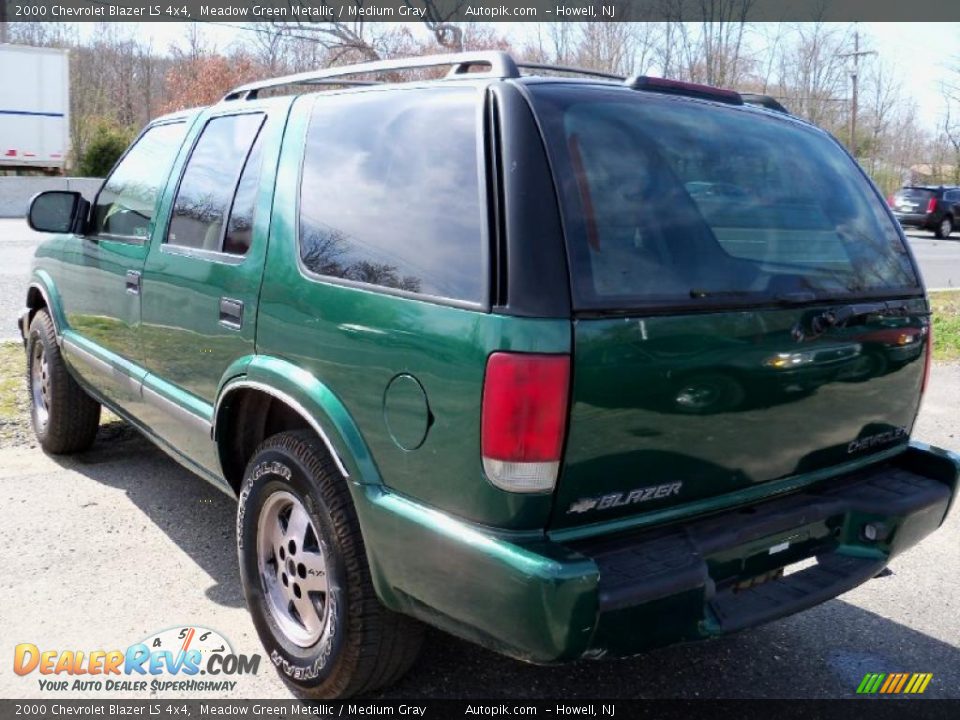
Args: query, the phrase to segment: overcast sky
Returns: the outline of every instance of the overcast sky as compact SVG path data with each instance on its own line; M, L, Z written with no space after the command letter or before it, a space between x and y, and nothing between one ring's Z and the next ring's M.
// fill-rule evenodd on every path
M924 125L931 131L935 130L942 118L944 105L941 93L941 84L948 75L951 64L960 66L960 23L886 23L864 22L857 25L861 33L861 49L876 50L882 58L895 66L903 84L905 94L916 101ZM132 25L140 38L152 38L154 47L161 49L182 41L184 28L182 23L146 23ZM226 49L230 44L248 42L252 32L231 23L204 23L204 34L221 49ZM500 23L500 30L521 43L535 34L534 23ZM409 23L417 33L425 32L421 23ZM85 24L84 30L92 30L92 24ZM867 63L874 61L868 57L863 61Z

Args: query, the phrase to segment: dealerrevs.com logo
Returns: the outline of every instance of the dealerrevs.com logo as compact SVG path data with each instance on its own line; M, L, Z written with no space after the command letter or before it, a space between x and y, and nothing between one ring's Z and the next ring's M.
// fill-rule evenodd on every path
M258 654L235 654L230 643L216 631L194 625L164 630L126 648L109 650L45 649L31 643L19 643L14 650L13 671L20 676L37 676L39 690L43 692L87 691L124 692L192 691L203 692L234 691L238 683L234 677L257 674L261 658Z

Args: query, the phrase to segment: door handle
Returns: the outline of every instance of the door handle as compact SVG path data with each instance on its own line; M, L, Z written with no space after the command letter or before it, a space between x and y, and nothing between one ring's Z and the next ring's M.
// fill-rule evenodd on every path
M141 290L141 274L139 271L129 270L126 273L126 289L128 293L135 294L139 294Z
M243 321L243 309L244 305L242 301L221 297L219 303L219 323L222 325L231 329L241 329Z

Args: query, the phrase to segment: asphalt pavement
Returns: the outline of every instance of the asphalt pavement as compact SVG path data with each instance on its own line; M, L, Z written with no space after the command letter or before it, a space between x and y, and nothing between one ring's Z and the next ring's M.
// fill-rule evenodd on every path
M242 654L263 653L242 600L234 542L235 502L188 472L126 426L107 425L92 450L74 458L52 458L29 446L0 448L0 569L0 647L11 653L14 644L28 642L45 649L121 649L168 628L198 626L218 630ZM932 672L934 677L924 697L960 697L960 510L956 510L945 527L891 564L892 572L807 612L759 628L710 642L668 648L623 661L584 662L562 667L536 667L508 659L432 630L418 662L409 675L379 697L426 698L746 698L850 698L866 672ZM955 435L956 408L960 406L960 365L936 365L914 436L960 452L960 439ZM18 239L0 222L0 312L11 319L23 300L7 297L27 266L22 257L35 242L28 237ZM105 691L43 693L34 674L22 677L10 672L9 659L0 666L0 698L106 696ZM221 697L291 698L264 656L258 674L236 678L239 685ZM944 277L960 286L960 241L923 244L922 259L957 244ZM134 692L118 692L111 697L145 697ZM169 692L162 697L189 697L197 694Z

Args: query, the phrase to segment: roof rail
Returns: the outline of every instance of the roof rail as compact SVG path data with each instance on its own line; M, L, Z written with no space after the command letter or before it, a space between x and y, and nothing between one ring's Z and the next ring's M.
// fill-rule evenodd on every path
M500 51L479 51L473 52L400 58L333 67L249 83L233 89L222 100L227 101L257 98L259 91L270 88L294 85L326 85L341 86L378 84L377 80L353 80L341 79L354 75L366 75L405 70L450 66L445 80L471 77L516 78L521 76L520 70L541 70L623 81L623 76L601 71L572 67L514 60L510 54ZM471 72L474 68L483 70Z
M582 68L529 62L521 61L516 62L517 67L522 69L543 70L580 75L591 77L596 77L620 81L624 81L624 76L606 72Z
M255 99L260 90L276 87L305 84L341 85L360 84L355 81L332 81L336 78L343 78L351 75L383 73L392 71L451 66L447 79L477 75L504 78L513 78L521 76L517 64L508 53L494 51L476 52L410 57L333 67L249 83L236 88L226 95L222 100ZM470 73L471 68L489 66L488 70L481 73Z

